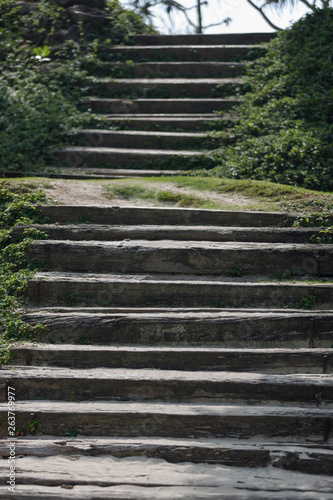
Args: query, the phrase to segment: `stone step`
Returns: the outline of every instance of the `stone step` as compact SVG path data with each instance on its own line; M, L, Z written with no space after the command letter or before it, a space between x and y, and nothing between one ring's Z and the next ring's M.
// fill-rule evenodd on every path
M15 387L15 402L38 399L42 400L85 401L164 401L188 403L208 402L217 403L236 402L250 404L276 404L294 406L302 405L327 407L333 404L333 380L331 374L287 374L239 373L220 371L181 371L154 369L102 368L78 369L74 366L70 368L18 366L3 368L0 375L0 383L8 383L10 387Z
M220 97L226 97L239 92L244 82L242 78L198 78L194 79L176 78L139 78L123 79L119 78L115 79L109 79L93 78L90 88L92 95L97 95L101 97L136 98L173 98L190 97L195 98Z
M144 99L146 98L134 99L117 99L92 97L81 100L82 105L86 110L90 110L95 113L113 114L118 115L139 114L168 114L172 113L176 115L183 114L203 114L214 113L225 110L229 110L240 103L240 99L234 98L202 98L198 99L192 98Z
M96 179L118 179L131 178L154 177L159 177L178 176L183 171L177 170L178 171L170 170L166 171L162 170L123 169L119 168L114 169L110 168L98 168L76 167L63 167L59 169L57 167L57 173L47 172L49 171L32 173L32 176L40 177L83 180ZM18 173L17 177L21 177L22 173Z
M320 235L321 229L310 227L281 228L269 227L256 228L246 227L194 226L142 225L138 226L86 224L78 224L74 225L66 224L61 225L39 224L32 226L48 234L50 240L93 241L112 241L133 240L143 240L152 241L156 240L230 242L298 243L309 243L311 237ZM26 226L16 226L12 229L11 236L12 242L25 231ZM150 175L151 171L145 171L142 175ZM288 277L293 278L293 272ZM128 172L124 170L124 176Z
M203 62L165 62L119 63L115 64L105 62L100 64L97 68L98 74L102 73L107 76L125 77L163 78L194 78L235 77L243 75L245 70L246 65L243 63L209 62L205 61Z
M49 218L51 223L72 223L85 221L92 224L135 225L147 225L198 226L203 225L207 226L250 227L272 227L291 226L298 215L297 213L270 212L250 211L231 211L185 208L145 207L132 207L128 206L116 207L94 206L47 205L39 207L41 215Z
M289 373L293 371L297 373L330 373L333 369L333 349L251 349L247 348L241 349L208 348L201 347L189 348L159 346L161 347L103 346L62 344L40 344L32 346L28 344L15 346L10 349L12 355L11 364L26 366L39 366L71 368L72 367L85 369L102 367L109 368L153 368L165 370L177 370L188 371L197 370L270 373Z
M298 460L295 455L287 453L294 465L290 464L283 471L275 467L245 468L240 466L196 464L184 463L176 464L168 463L161 459L138 457L131 458L95 457L66 456L37 458L32 457L19 459L22 469L20 473L21 479L18 487L14 490L15 500L47 499L66 500L73 498L84 500L96 499L101 500L164 500L168 499L179 500L218 500L225 498L236 500L275 500L279 499L298 500L331 500L333 492L331 478L319 477L315 475L323 459L311 457L308 461L305 455ZM5 462L1 470L1 482L7 486L0 486L1 497L10 500L14 497L8 489ZM303 475L303 466L308 475ZM283 462L288 462L286 457Z
M133 46L113 46L108 48L104 60L109 60L113 62L125 62L129 60L136 62L152 62L156 61L169 62L197 62L201 61L232 62L241 62L253 59L250 53L255 51L255 55L260 55L265 53L265 48L254 45L137 45Z
M221 145L221 138L214 137L210 137L205 133L183 132L164 132L142 131L126 131L94 129L74 130L73 135L80 137L85 142L84 146L110 148L143 149L157 149L157 150L170 148L175 149L209 149Z
M36 240L31 243L28 252L29 261L44 259L49 269L63 272L132 273L142 273L207 275L223 277L234 276L269 276L288 271L299 277L333 277L333 245L296 244L278 243L261 243L247 242L246 246L241 242L216 242L160 240L150 241L145 240L107 241L93 241Z
M71 305L66 298L74 295L76 306L121 307L185 307L263 308L292 308L296 306L300 308L330 309L333 298L333 287L331 283L326 284L308 283L262 283L249 282L234 279L229 281L211 277L178 276L174 277L162 275L157 276L137 275L127 275L89 274L38 272L35 279L29 280L27 293L31 304L58 306L63 305Z
M98 461L98 457L109 456L120 458L131 457L141 457L162 459L170 463L179 463L183 462L219 464L241 467L266 467L271 465L277 469L291 470L314 474L332 475L333 445L328 443L321 448L319 444L311 443L282 443L278 441L261 440L255 443L248 440L216 439L199 439L201 440L162 438L102 438L98 439L79 437L64 440L52 438L38 439L32 437L28 438L22 438L16 441L16 452L21 458L28 457L76 456L77 458L85 456L92 456ZM8 440L1 440L0 445L0 454L5 457L8 455Z
M109 402L105 401L75 402L41 401L17 401L16 406L16 428L25 430L30 422L36 420L40 423L39 434L66 437L75 431L83 436L141 437L148 436L194 438L234 438L245 439L258 436L276 439L294 439L321 440L323 444L330 439L333 417L327 410L320 408L213 404L181 404L150 402ZM0 406L0 437L8 437L8 404L3 402Z
M267 43L277 35L274 33L233 33L229 34L198 34L176 35L136 35L134 38L135 43L139 45L187 45L185 44L192 45L238 45L236 44L245 45Z
M210 113L202 114L180 114L124 114L102 115L101 119L111 126L121 129L136 130L160 130L171 131L184 130L188 131L220 129L225 121L226 123L236 119L234 116L229 114Z
M333 475L333 380L331 374L333 367L333 280L332 245L310 245L310 239L320 228L290 228L297 214L154 208L49 206L40 208L54 225L38 226L50 233L51 241L34 241L28 258L45 260L46 268L29 280L23 320L33 325L42 323L48 327L34 339L35 344L18 344L10 349L15 356L0 372L0 401L6 401L8 386L15 388L15 429L21 437L14 439L18 482L15 499L56 498L151 500L240 499L331 500L333 483L323 476ZM95 65L94 96L83 100L83 108L102 114L94 119L118 130L76 130L88 147L70 147L57 153L74 168L61 168L62 175L107 178L160 175L198 166L202 157L198 150L216 148L200 130L223 129L237 118L233 108L243 100L226 96L240 94L245 63L266 51L264 45L274 34L143 36L134 39L140 46L106 48L105 63ZM11 499L14 494L8 490L8 403L0 403L0 453L4 460L0 472L0 497ZM13 239L23 231L19 226L12 234Z
M159 166L163 165L163 170L168 170L169 166L168 161L175 157L182 158L180 170L189 169L193 161L193 157L197 157L198 164L200 164L200 159L203 153L198 151L182 150L144 149L135 149L99 147L73 146L69 146L63 149L58 149L54 150L54 155L60 162L64 162L73 167L78 167L82 165L110 164L113 169L117 166L124 167L128 166L135 167L139 170L142 166L144 171L151 166ZM170 160L170 169L175 171L175 165ZM214 166L213 161L211 166Z
M145 310L127 311L122 310L104 311L75 311L75 305L79 306L91 296L91 307L99 302L98 306L103 307L102 301L112 296L99 289L97 296L93 296L89 288L76 296L73 287L68 287L66 291L70 293L71 304L66 304L66 296L60 295L53 296L52 286L45 282L46 287L41 287L43 292L51 294L41 301L43 306L53 300L54 310L24 314L24 320L33 325L39 323L48 325L48 329L35 340L43 343L52 342L57 344L63 343L115 345L144 346L204 347L241 348L245 345L249 348L321 348L328 349L332 347L332 313L323 311L299 312L268 312L220 311L212 308L209 312L177 309L163 311ZM56 305L60 307L67 305L73 307L67 312L59 312Z

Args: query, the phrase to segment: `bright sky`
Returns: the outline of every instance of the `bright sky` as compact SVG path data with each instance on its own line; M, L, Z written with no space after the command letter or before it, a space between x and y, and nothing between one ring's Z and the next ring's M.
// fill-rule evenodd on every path
M209 0L209 4L202 7L203 20L203 24L206 25L219 22L229 16L232 20L228 27L224 24L220 26L210 28L204 31L205 34L212 33L263 32L274 31L265 21L257 11L245 0ZM172 15L172 24L163 7L156 7L153 12L155 13L154 24L162 33L194 33L193 28L189 29L184 17L180 13ZM293 8L284 8L283 13L278 14L275 9L269 8L265 11L268 16L275 24L281 28L287 28L292 21L297 20L309 11L300 1L298 6ZM196 0L178 0L182 5L190 7L196 4ZM193 9L190 13L190 18L196 23L196 11ZM262 5L263 1L258 4Z

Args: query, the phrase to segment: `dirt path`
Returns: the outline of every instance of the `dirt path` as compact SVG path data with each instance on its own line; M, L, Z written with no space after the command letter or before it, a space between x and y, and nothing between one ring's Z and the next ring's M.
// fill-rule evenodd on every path
M132 180L129 184L129 180L111 181L83 181L56 179L44 179L33 183L35 188L41 188L54 201L64 205L84 205L121 206L167 206L171 204L151 199L132 198L126 199L119 196L112 197L105 192L105 188L115 186L126 185L138 185L157 192L163 190L195 197L201 200L207 200L219 204L221 208L228 208L231 206L241 209L246 207L252 200L244 196L234 195L230 195L209 191L199 191L185 187L178 187L174 184L170 182L160 182L156 183L150 182L145 183L141 180ZM32 185L29 181L24 184Z

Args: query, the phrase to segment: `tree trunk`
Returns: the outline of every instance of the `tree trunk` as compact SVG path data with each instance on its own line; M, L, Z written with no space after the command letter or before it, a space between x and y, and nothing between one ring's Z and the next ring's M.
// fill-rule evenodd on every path
M197 0L197 10L198 18L197 33L202 33L202 19L201 4L201 0Z

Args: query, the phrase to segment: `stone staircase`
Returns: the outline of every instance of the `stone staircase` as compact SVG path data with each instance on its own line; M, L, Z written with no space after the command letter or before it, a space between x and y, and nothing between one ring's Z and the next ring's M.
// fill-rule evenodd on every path
M70 140L76 144L54 152L59 161L57 175L72 178L91 176L99 178L112 178L132 176L170 175L195 168L211 168L217 164L215 158L208 158L208 153L221 146L222 139L207 132L224 129L226 123L234 118L233 107L238 104L241 98L243 83L242 77L246 62L265 50L260 44L267 42L273 35L264 33L239 35L189 35L167 36L143 35L135 37L133 46L115 46L104 49L97 62L87 68L90 75L90 96L82 99L83 108L97 114L95 129L73 131Z
M40 227L49 234L50 240L32 242L28 258L44 260L48 268L30 280L27 292L29 303L24 319L33 325L40 321L49 327L34 344L16 345L12 365L1 369L0 387L5 401L7 385L15 389L16 427L23 436L16 439L17 470L15 495L8 491L8 444L7 403L0 404L1 451L2 455L0 497L20 500L40 498L201 500L206 499L331 499L333 495L333 442L332 438L333 364L333 284L326 280L333 277L332 245L311 245L308 238L317 231L312 228L292 228L293 214L167 208L44 206L43 214L50 217L50 224ZM23 228L17 227L12 237L19 235Z

